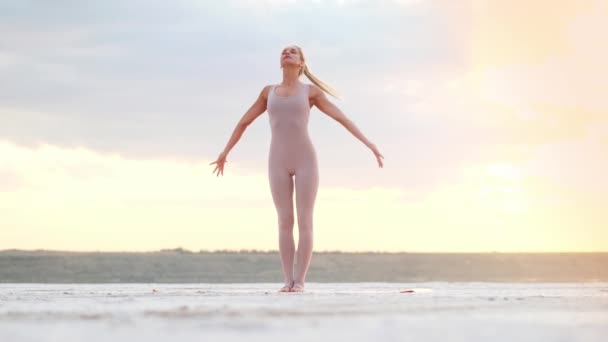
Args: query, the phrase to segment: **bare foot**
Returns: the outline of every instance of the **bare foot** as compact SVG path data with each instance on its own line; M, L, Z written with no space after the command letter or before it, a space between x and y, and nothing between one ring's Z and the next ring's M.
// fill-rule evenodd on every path
M292 281L290 285L285 284L278 292L291 292L291 287L292 287L294 282Z
M294 284L291 289L291 292L304 292L304 285L300 283L294 283Z

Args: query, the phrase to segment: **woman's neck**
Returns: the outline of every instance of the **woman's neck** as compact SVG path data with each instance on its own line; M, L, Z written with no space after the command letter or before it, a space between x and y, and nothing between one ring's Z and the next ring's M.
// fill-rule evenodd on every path
M298 70L289 68L284 68L283 71L283 79L282 84L287 86L291 86L295 85L299 83L299 79Z

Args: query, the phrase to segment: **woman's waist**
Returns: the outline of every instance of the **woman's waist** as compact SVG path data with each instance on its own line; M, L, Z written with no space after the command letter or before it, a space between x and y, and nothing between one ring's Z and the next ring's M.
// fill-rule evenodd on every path
M278 133L273 133L271 136L271 144L278 145L291 146L312 145L312 141L308 133L309 132L282 132Z
M310 138L304 138L300 139L291 139L287 140L283 139L271 139L270 148L270 152L281 153L312 153L316 153L315 148Z

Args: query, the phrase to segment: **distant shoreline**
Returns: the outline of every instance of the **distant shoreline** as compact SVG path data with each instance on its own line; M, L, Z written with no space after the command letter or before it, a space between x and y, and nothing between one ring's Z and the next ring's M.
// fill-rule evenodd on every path
M29 250L10 249L0 251L0 283L236 283L283 282L278 251L248 250L217 250L193 252L180 248L146 252L128 252ZM307 278L308 282L426 282L439 281L462 282L608 282L608 252L472 252L468 253L394 252L366 252L314 251Z
M464 252L452 251L442 252L406 251L352 251L330 250L315 250L314 254L404 254L443 255L447 254L454 255L460 255L464 254L475 255L498 254L520 254L531 255L546 254L550 255L563 254L608 254L608 251L484 251ZM254 253L267 254L278 253L278 250L239 249L222 249L193 251L179 247L145 251L126 251L78 250L31 249L6 249L0 250L0 253L7 252L36 252L59 253L102 253L106 254L119 253L127 253L138 254L171 252L199 254L204 253Z

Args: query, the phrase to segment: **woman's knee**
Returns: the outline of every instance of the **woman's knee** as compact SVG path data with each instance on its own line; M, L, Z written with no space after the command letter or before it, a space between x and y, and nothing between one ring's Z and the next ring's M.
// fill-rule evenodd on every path
M293 215L279 215L278 222L279 229L285 231L292 231L294 227L294 219Z
M298 228L300 232L305 231L303 232L310 231L311 231L313 227L313 216L312 211L309 210L304 212L300 211L298 213Z

